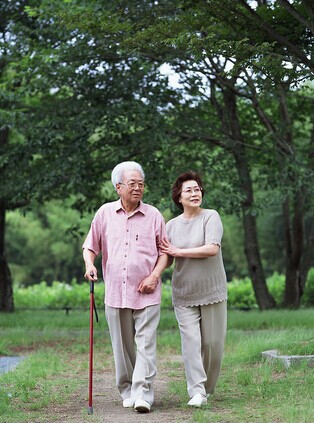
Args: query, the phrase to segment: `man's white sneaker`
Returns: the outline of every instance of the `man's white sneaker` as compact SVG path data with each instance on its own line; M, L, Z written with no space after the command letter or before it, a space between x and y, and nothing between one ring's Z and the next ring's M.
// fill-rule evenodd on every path
M134 399L130 398L126 398L128 399L124 399L123 402L123 407L126 408L132 408L134 407L134 403L135 403Z
M146 413L150 411L150 404L146 401L142 399L138 399L134 401L136 402L135 403L134 407L135 411L139 412L140 413Z
M203 405L207 404L207 399L204 395L200 394L195 394L190 400L187 405L197 407L201 407Z

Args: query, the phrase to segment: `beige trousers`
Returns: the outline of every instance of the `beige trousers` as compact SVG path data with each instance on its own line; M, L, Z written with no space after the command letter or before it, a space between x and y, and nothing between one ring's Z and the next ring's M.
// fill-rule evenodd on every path
M130 398L137 399L143 399L152 405L154 398L153 383L156 373L157 366L156 361L156 332L160 317L160 305L158 304L139 310L113 308L106 305L105 307L113 351L116 371L116 383L122 399Z
M213 393L218 379L221 367L227 323L227 301L201 306L186 307L180 306L175 306L174 308L180 331L182 348L182 353L186 376L188 393L190 398L199 393L204 395Z

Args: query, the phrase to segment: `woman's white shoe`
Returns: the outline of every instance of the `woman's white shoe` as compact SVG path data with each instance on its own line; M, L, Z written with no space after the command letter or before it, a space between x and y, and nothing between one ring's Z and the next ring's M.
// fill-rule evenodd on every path
M207 404L207 399L204 395L200 394L195 394L190 400L187 405L197 407L201 407L203 405Z

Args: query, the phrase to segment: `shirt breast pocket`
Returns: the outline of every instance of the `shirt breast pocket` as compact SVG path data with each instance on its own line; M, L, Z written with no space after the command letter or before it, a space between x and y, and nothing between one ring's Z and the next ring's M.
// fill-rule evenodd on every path
M156 242L154 234L144 233L136 235L135 236L135 248L138 254L148 256L152 256L157 254L157 249Z

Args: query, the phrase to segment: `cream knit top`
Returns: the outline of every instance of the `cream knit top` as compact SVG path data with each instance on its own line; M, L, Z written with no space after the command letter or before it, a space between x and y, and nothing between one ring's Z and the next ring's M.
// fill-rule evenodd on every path
M173 304L177 306L194 306L210 304L221 302L227 300L227 294L226 275L223 263L221 248L218 253L214 256L203 258L185 258L179 257L175 258L175 265L172 278L172 296ZM218 212L214 210L203 209L194 219L188 220L184 219L181 215L169 221L166 226L169 240L173 245L179 248L193 248L202 246L208 244L217 244L221 247L221 241L223 233L223 226Z

